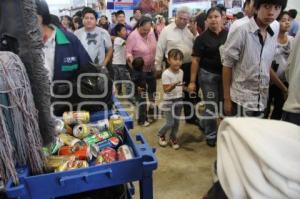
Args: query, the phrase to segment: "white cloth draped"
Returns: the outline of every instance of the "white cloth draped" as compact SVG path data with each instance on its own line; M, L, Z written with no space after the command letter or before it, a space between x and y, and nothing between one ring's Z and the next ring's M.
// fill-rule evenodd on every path
M219 128L217 155L217 171L220 182L228 198L233 199L244 199L248 198L259 199L269 199L300 198L300 127L287 122L260 119L254 118L226 118L221 124Z

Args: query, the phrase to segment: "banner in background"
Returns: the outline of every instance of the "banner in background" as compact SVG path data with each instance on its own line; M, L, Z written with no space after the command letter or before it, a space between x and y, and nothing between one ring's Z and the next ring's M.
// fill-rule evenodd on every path
M70 5L71 3L71 7L77 7L86 6L86 4L85 0L71 0Z
M224 6L224 0L211 0L211 7L213 7L219 4L223 4Z
M196 2L209 1L207 0L173 0L172 3L175 4L180 4L187 3Z
M168 11L169 4L169 0L108 0L107 3L107 9L114 10L133 10L137 8L141 10L144 13L149 13L154 15L156 14L160 14L167 13Z
M133 0L107 0L107 9L114 10L133 10L134 6L134 4Z
M142 12L146 13L150 13L161 14L168 12L169 2L168 0L136 0L135 8L138 8L143 11Z
M169 18L172 17L174 17L176 14L177 9L183 6L186 6L190 8L192 15L194 15L202 11L207 10L211 7L211 0L196 0L198 1L190 0L173 0L172 6L170 7Z
M225 0L224 4L225 2L225 5L226 9L227 8L242 7L243 5L243 4L242 0Z

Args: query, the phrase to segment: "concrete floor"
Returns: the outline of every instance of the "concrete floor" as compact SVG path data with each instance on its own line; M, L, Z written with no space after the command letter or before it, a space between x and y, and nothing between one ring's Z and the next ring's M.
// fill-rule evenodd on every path
M150 146L156 148L156 154L158 161L158 167L154 174L153 184L154 192L154 199L200 199L203 195L212 185L211 166L216 157L216 150L207 146L203 139L201 134L196 126L191 125L181 122L179 134L179 138L181 146L180 150L175 150L170 147L163 148L158 145L156 135L159 129L163 124L163 118L148 127L142 127L136 126L134 130L132 130L132 135L139 133L143 134L147 140Z
M203 139L202 132L194 125L187 124L183 121L181 121L178 135L181 148L177 150L172 149L170 146L163 148L158 145L157 134L160 127L164 124L165 119L161 118L147 127L142 127L137 125L135 120L135 128L130 132L134 136L139 133L142 133L145 137L150 146L156 148L156 154L158 161L158 167L153 174L153 178L154 199L200 199L208 190L212 184L212 179L211 168L213 163L216 158L216 148L212 148L208 147ZM138 184L135 184L136 191L135 198L139 198ZM160 80L158 82L158 92L162 92Z

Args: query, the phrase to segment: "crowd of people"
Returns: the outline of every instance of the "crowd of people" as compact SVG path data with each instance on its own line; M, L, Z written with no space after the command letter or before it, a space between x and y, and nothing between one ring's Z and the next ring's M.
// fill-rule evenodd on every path
M51 16L45 2L41 0L38 9L43 34L45 58L45 66L49 71L50 81L72 79L78 71L87 64L92 62L97 66L105 66L112 72L112 76L115 82L133 81L134 88L129 84L124 85L126 95L135 94L127 99L138 107L138 124L145 127L150 125L155 119L155 113L157 109L156 94L157 90L157 78L162 78L163 94L163 102L160 108L164 110L166 122L158 133L158 143L163 147L168 144L166 133L171 130L170 141L174 149L180 148L177 134L182 108L186 123L195 124L204 132L207 144L212 147L216 145L218 120L226 116L248 116L281 119L300 125L300 118L299 73L300 69L297 54L299 47L293 44L299 41L297 14L296 10L285 11L287 0L246 0L242 12L236 14L233 19L226 15L226 8L221 4L206 11L192 15L188 7L178 8L174 19L167 19L160 15L153 17L148 14L143 14L141 10L135 9L129 24L127 23L125 14L122 10L112 13L110 22L105 15L100 16L91 8L86 8L72 16L63 16L59 22L55 16ZM205 106L204 112L200 117L197 108L201 99ZM116 94L122 95L122 85L117 83Z

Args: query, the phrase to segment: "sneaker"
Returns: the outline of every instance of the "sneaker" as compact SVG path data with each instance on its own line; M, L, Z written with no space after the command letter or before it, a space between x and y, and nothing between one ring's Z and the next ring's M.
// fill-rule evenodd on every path
M141 125L142 127L146 127L150 125L151 124L147 121L146 121L142 124Z
M152 118L149 118L148 116L148 122L151 123L152 123L156 121Z
M206 142L209 147L215 147L216 146L217 136L216 132L212 132L212 133L206 135Z
M158 142L161 147L166 147L168 144L165 138L165 136L159 136L159 138Z
M180 144L179 146L177 139L170 139L170 141L172 148L176 150L180 148Z
M206 143L209 147L213 147L212 148L216 146L216 140L214 139L206 139Z

